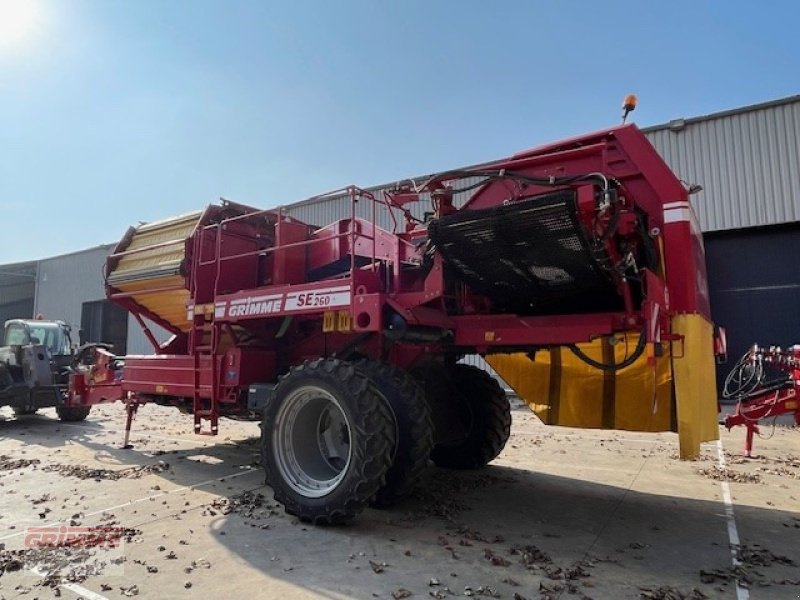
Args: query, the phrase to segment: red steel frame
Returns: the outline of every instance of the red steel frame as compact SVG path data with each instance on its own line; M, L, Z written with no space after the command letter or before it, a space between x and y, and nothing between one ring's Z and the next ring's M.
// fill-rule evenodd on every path
M69 403L89 404L123 398L129 404L129 419L139 403L150 401L190 403L197 433L217 434L219 416L248 413L244 396L250 383L273 382L291 366L308 358L334 354L356 345L360 354L410 367L431 353L486 353L584 342L619 331L644 331L650 344L672 339L669 317L679 311L709 315L702 240L684 187L635 126L626 125L531 150L475 169L509 170L532 177L547 178L598 172L617 183L621 201L618 233L607 244L613 258L616 236L634 237L633 224L637 211L647 215L650 232L662 251L659 273L643 269L646 290L641 304L634 305L627 280L616 280L625 308L615 312L543 316L488 313L480 298L463 296L461 314L448 314L443 259L437 252L424 276L403 266L421 264L426 230L407 217L405 231L385 231L377 226L377 206L383 204L398 228L395 213L409 214L403 206L429 192L438 215L499 205L509 201L509 186L502 182L487 181L460 210L453 203L452 174L432 177L422 190L400 189L377 196L353 186L345 189L350 199L350 216L323 228L313 228L276 210L262 211L238 205L208 208L186 244L186 276L183 288L191 292L186 314L191 325L188 333L136 303L134 295L107 286L108 297L137 315L156 322L176 335L163 346L147 331L156 355L124 357L124 367L103 355L84 382L77 375ZM582 218L592 219L597 189L587 184L576 186ZM391 313L400 316L416 339L392 339L386 315ZM109 258L109 272L128 251L132 230ZM565 188L530 185L523 191L526 197ZM371 203L371 219L356 216L359 201ZM324 273L309 281L310 273ZM201 431L206 419L211 429ZM435 334L445 332L447 341Z
M734 413L725 417L724 424L729 430L736 426L746 426L745 455L751 458L754 439L754 435L760 433L759 420L786 414L793 414L796 426L800 427L800 346L795 346L783 352L780 348L772 348L765 352L755 349L751 352L753 361L757 358L754 354L761 353L760 359L788 374L788 379L782 387L775 389L756 390L738 404Z

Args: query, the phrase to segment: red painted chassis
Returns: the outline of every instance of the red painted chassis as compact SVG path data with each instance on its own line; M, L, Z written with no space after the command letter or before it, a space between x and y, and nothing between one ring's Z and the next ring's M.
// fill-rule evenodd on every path
M217 434L219 417L250 415L246 392L251 384L273 382L290 367L310 358L353 353L411 368L429 355L509 352L583 342L620 332L642 332L655 353L661 343L677 339L670 330L670 316L681 311L709 316L703 244L685 188L635 126L627 125L552 144L475 168L432 176L420 187L406 185L376 194L353 187L345 189L350 199L350 216L323 228L314 228L276 210L262 211L230 203L209 207L185 246L185 275L182 284L149 290L151 294L188 289L187 328L162 318L136 300L136 294L107 286L108 297L133 313L145 329L156 354L118 358L99 348L94 366L73 376L68 405L88 405L124 399L129 405L129 423L138 404L150 401L181 405L194 415L195 432ZM619 310L593 313L530 316L494 313L486 299L461 286L454 291L448 283L441 254L425 257L426 228L410 217L406 203L429 199L436 217L492 207L563 189L575 190L582 226L602 240L610 262L624 262L623 248L637 249L643 234L634 227L644 214L647 232L658 248L659 265L638 270L642 292L638 300L627 277L616 275L613 282L621 299ZM489 172L518 174L544 183L511 186L501 179L487 179L461 207L455 200L459 178ZM611 213L598 210L598 184L585 179L571 184L547 184L587 173L614 182L617 197ZM123 257L142 250L129 250L130 233L109 258L107 272L111 272ZM145 323L147 318L174 334L168 342L160 345ZM394 232L376 226L378 210L393 215ZM404 231L397 231L397 215L407 216ZM202 432L202 422L208 420L211 428Z

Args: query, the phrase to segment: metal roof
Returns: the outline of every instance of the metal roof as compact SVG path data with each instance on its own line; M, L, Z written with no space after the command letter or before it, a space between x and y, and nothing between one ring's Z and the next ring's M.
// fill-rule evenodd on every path
M758 110L762 110L795 103L800 102L800 94L787 97L726 110L716 112L705 115L686 118L678 118L665 123L640 128L643 133L647 133L676 126L682 122L686 125L704 121L733 116Z

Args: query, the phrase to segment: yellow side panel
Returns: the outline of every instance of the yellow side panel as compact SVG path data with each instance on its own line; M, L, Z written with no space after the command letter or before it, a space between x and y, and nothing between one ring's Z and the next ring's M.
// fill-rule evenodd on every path
M558 349L538 351L532 358L527 354L491 355L485 359L546 424L586 428L619 429L638 431L664 431L673 429L670 362L668 355L649 362L646 353L632 365L615 373L601 371L583 362L566 349ZM613 346L606 339L578 345L590 357L603 363L622 362L636 346L637 335L631 335Z
M718 439L716 384L713 351L713 327L702 315L687 314L674 317L672 321L672 333L681 336L681 340L673 343L671 352L667 346L664 355L656 358L645 353L630 366L616 372L601 371L586 364L564 348L540 351L533 355L524 354L492 355L485 359L546 424L584 428L617 429L636 431L678 431L681 458L691 458L698 455L701 443ZM636 345L637 336L631 335L612 346L606 338L579 346L588 356L603 363L621 363Z
M132 299L139 304L184 331L188 331L190 324L187 318L187 302L189 298L189 290L181 289L152 293L151 290L185 285L182 276L169 276L122 282L117 284L116 288L123 292L132 293Z
M701 442L719 439L719 430L717 416L716 379L713 352L713 327L703 316L694 314L682 314L672 318L672 332L683 336L683 342L675 342L673 359L674 381L677 400L677 416L681 458L692 458L699 454Z

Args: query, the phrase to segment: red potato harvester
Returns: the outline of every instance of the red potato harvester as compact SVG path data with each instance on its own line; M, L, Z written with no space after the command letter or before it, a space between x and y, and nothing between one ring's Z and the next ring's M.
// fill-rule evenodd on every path
M686 190L635 125L625 125L518 153L508 158L370 192L352 186L329 197L349 199L350 215L324 227L311 226L278 210L260 210L226 201L202 211L130 229L107 260L107 297L131 312L143 326L155 350L153 355L116 357L104 348L88 348L72 381L67 405L80 406L123 400L128 410L128 432L137 407L146 402L175 406L193 417L195 433L217 435L219 417L261 420L263 465L278 501L301 519L323 524L348 520L367 504L387 505L410 491L428 460L447 468L478 468L497 457L509 436L511 415L505 392L487 372L458 361L468 355L481 355L546 424L643 431L678 431L682 457L697 455L701 442L718 438L714 366L715 331L710 319L703 244ZM147 326L155 322L173 335L161 345ZM419 201L431 206L424 216L412 210Z

